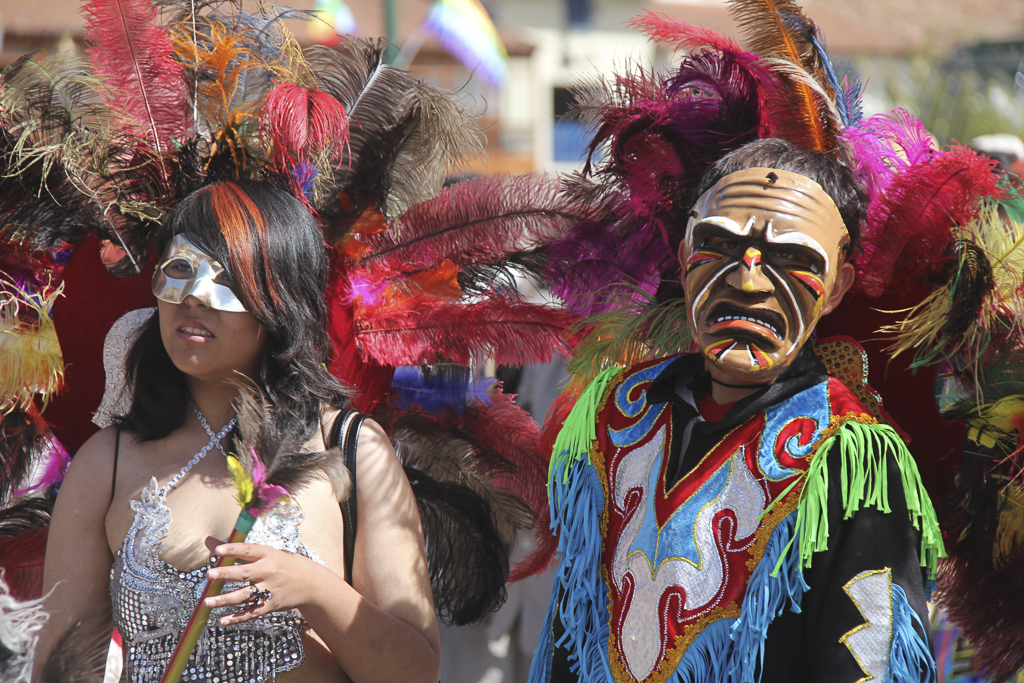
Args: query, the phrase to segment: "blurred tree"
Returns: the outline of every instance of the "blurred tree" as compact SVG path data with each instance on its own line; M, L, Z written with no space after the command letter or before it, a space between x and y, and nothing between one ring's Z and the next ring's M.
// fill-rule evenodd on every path
M1024 42L997 45L981 45L957 52L950 58L943 61L928 55L918 55L899 65L894 64L886 75L885 90L893 105L905 108L920 119L943 145L955 140L965 144L978 135L997 133L1021 135L1024 131L1024 88L1014 80L1020 68Z

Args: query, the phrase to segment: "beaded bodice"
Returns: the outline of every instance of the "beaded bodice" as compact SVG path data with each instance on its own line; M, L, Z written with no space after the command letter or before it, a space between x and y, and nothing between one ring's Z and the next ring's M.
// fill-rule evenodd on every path
M189 572L180 571L162 559L163 545L171 520L170 511L165 502L168 486L160 490L154 478L149 486L143 490L140 501L132 501L135 519L113 563L110 587L114 623L123 638L124 658L123 682L141 683L159 680L204 588L206 571L216 562L214 557L205 565ZM304 657L302 642L303 620L297 611L271 613L243 623L226 627L217 626L217 619L225 613L225 608L214 612L182 676L182 681L207 681L211 683L261 683L301 664ZM304 517L296 504L282 501L274 510L257 519L246 541L305 555L323 564L322 560L301 542L298 526ZM223 592L237 589L242 585L228 583Z

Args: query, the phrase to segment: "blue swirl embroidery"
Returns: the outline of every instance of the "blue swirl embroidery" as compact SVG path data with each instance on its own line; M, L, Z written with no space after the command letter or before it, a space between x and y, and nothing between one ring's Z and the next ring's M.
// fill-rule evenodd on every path
M654 380L666 367L678 358L673 357L662 362L639 371L625 378L615 392L616 407L627 418L635 418L647 407L646 392L641 392L639 399L633 401L629 400L629 395L639 384Z
M792 420L808 419L817 423L814 432L806 445L801 445L797 436L790 437L785 444L786 453L795 458L804 458L811 454L813 446L819 439L830 423L831 411L828 393L828 382L824 381L798 393L782 403L767 408L765 412L765 424L758 452L758 463L763 474L770 480L779 481L797 474L799 470L782 466L775 454L775 444L780 433Z

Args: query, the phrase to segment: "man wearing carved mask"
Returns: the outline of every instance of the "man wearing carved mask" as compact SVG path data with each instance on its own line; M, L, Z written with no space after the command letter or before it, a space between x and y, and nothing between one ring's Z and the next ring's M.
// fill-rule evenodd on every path
M802 150L783 140L765 138L726 155L706 173L697 190L678 251L694 353L606 371L581 395L555 444L550 493L563 556L549 613L550 631L542 635L530 681L614 681L624 683L679 681L916 681L932 679L936 667L929 649L925 585L943 551L933 509L910 454L865 383L848 387L826 370L862 364L856 344L811 340L817 321L837 307L856 277L849 262L867 202L854 174L833 156ZM593 555L583 519L600 515L600 552Z

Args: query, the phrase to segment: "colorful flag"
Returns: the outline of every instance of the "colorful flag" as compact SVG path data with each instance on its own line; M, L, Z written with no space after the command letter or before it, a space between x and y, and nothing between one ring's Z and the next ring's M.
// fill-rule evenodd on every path
M489 85L500 88L507 76L508 54L488 13L478 0L437 0L425 21L424 29L438 38L444 48Z
M338 34L355 34L358 29L358 25L350 9L343 0L316 0L313 10L316 18L309 23L309 37L317 43L332 46L342 42Z

